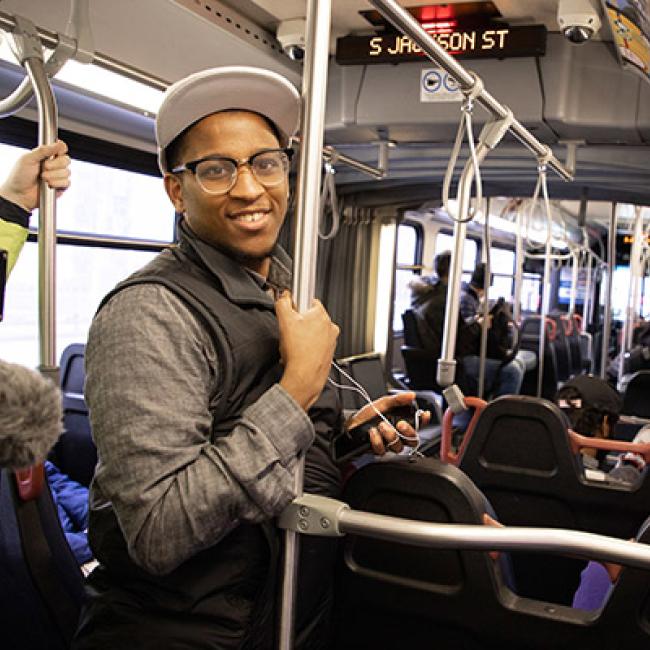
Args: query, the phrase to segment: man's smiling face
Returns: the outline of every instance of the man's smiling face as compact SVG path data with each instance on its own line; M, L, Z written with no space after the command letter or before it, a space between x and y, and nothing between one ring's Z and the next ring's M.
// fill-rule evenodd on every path
M187 171L176 174L167 174L165 178L166 189L177 211L184 214L187 223L194 233L205 241L226 252L252 270L264 275L268 273L269 259L286 214L288 197L288 177L276 186L266 187L257 180L248 165L240 165L236 182L226 194L212 195L203 190L192 173ZM184 136L178 163L181 164L213 155L240 160L246 159L262 150L279 148L279 142L269 123L260 114L244 111L226 111L207 116L195 124Z

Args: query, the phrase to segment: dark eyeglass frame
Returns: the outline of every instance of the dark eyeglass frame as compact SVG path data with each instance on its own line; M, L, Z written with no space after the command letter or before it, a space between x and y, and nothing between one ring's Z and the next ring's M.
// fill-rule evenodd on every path
M224 194L230 191L237 181L239 168L244 165L248 165L252 173L253 169L251 163L259 156L270 153L280 152L286 154L289 164L294 154L294 149L288 147L286 148L274 148L264 149L259 151L247 158L241 159L235 159L230 157L214 155L209 155L199 159L187 162L170 170L170 173L176 174L186 171L190 171L196 178L196 171L199 164L209 161L227 161L233 164L236 172L234 176L230 187L222 192L210 192L197 180L204 191L211 194ZM253 173L255 179L263 185L267 187L260 179ZM273 187L273 184L268 187Z

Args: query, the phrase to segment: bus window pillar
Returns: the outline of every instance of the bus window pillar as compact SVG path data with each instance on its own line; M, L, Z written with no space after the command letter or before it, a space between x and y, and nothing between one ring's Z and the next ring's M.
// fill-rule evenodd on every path
M615 264L616 246L617 204L612 202L612 207L609 227L607 284L604 305L604 316L602 338L601 360L600 377L605 380L608 361L609 344L609 340L611 328L611 306L613 282L613 273Z

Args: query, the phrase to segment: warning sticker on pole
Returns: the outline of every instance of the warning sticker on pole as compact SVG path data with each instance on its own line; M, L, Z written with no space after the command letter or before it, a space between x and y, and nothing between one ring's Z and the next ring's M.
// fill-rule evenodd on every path
M463 94L454 78L441 68L430 68L421 70L420 97L420 102L460 102L463 98Z

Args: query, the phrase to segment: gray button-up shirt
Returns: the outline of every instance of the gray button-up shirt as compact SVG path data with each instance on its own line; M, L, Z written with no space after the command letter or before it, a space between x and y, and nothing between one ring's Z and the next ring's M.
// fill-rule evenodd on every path
M200 551L211 546L241 522L258 522L278 514L294 497L294 476L298 455L309 447L314 437L313 425L304 411L278 383L242 412L241 419L229 435L210 442L212 419L207 405L219 382L219 365L213 343L198 320L176 296L162 286L145 284L126 288L111 298L92 323L86 354L87 377L85 390L99 461L91 490L91 509L113 506L133 560L152 574L165 574Z

